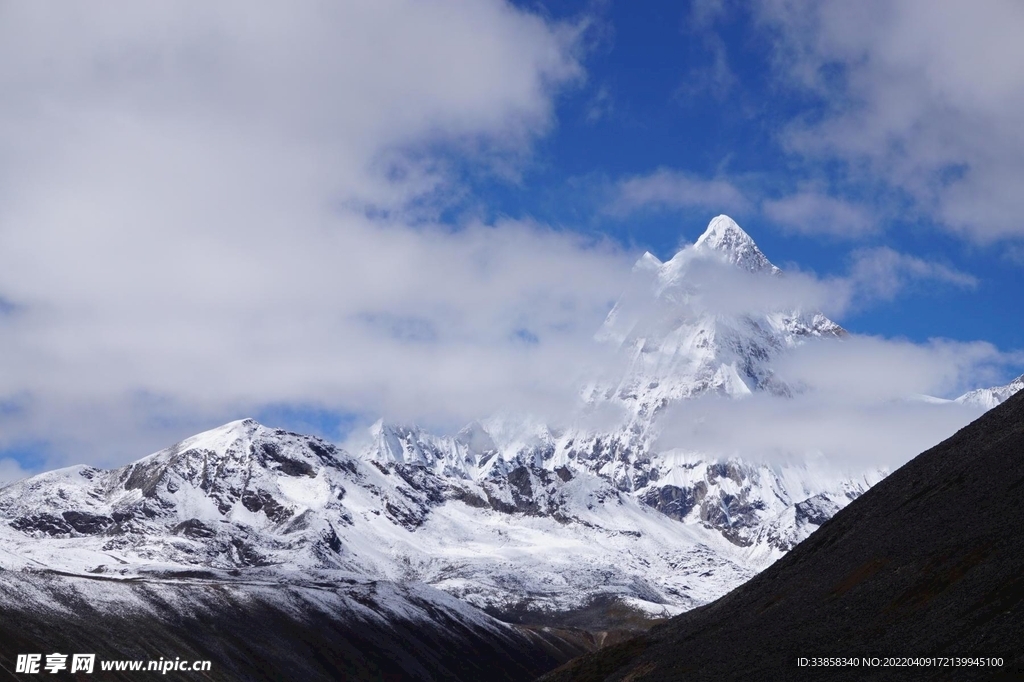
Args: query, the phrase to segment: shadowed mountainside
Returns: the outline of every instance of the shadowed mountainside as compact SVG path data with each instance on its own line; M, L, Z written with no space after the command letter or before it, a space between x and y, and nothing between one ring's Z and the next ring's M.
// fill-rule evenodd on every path
M0 679L28 679L36 676L13 675L17 654L61 654L96 653L95 679L138 680L140 672L101 672L100 660L210 660L210 672L170 673L167 679L244 680L370 680L382 682L412 680L528 680L587 649L588 642L571 642L555 634L502 624L430 588L379 582L281 584L217 580L202 576L158 580L90 578L41 572L31 575L3 572L0 587L9 604L0 610Z
M1020 679L1024 674L1024 447L1024 396L1022 392L908 463L844 509L774 565L718 601L678 616L644 635L578 658L542 678L545 682L794 679L926 679L931 680ZM797 657L1004 657L1002 669L968 667L826 668L797 667Z

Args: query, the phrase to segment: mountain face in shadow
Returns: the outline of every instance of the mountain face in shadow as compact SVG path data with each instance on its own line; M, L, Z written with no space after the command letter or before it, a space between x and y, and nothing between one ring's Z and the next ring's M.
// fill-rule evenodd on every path
M76 654L96 654L95 673L74 679L135 680L155 672L103 671L102 661L211 661L209 672L172 673L165 679L197 679L225 681L310 680L426 681L529 680L588 648L588 642L571 642L553 632L535 631L502 623L451 597L423 585L400 585L383 581L302 579L285 585L269 577L228 580L210 573L117 580L102 576L60 575L47 570L34 573L0 572L0 589L7 603L0 611L0 679L33 679L36 675L14 675L18 654Z
M717 601L681 615L639 637L576 659L541 679L547 682L696 680L871 679L1021 679L1024 675L1024 410L1024 394L1017 394L945 441L916 457L841 511L772 567ZM800 667L798 658L885 657L1003 657L1003 667Z

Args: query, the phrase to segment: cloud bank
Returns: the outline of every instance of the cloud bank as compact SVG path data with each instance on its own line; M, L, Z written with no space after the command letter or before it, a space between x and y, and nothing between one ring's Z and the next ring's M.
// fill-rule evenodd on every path
M491 409L500 402L559 402L580 358L578 341L598 326L632 260L612 245L524 222L436 224L434 218L460 196L462 172L507 173L530 154L532 142L554 125L554 97L581 79L580 24L556 23L501 1L385 1L283 8L243 3L184 6L174 3L114 3L78 10L40 4L4 6L0 20L0 150L0 340L7 367L0 381L0 447L48 441L53 448L52 464L81 460L124 461L195 431L276 404L444 421Z
M791 463L809 460L849 475L857 475L871 468L895 469L981 415L982 409L960 405L905 401L882 403L849 401L835 395L812 393L789 399L772 398L761 395L738 401L700 399L674 407L665 413L665 423L669 425L657 442L657 447L666 449L679 448L727 458L732 457L772 463Z

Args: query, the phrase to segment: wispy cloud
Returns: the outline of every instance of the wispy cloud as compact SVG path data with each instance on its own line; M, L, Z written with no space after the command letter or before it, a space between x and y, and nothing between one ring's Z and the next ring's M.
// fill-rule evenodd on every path
M614 105L610 90L607 86L601 86L587 103L585 118L588 123L595 123L609 116L614 111Z
M879 222L867 207L814 191L801 191L781 198L767 200L762 203L762 211L768 218L789 232L807 235L822 235L845 239L857 239L878 231Z
M878 247L870 249L861 249L853 252L849 278L867 295L884 300L890 300L911 284L918 282L939 283L961 288L972 289L978 287L978 279L974 276L951 267L942 263L900 253L887 247Z
M625 215L636 211L648 209L674 209L694 207L743 213L751 208L751 203L740 188L728 179L707 179L685 172L666 168L662 168L650 174L633 176L621 180L616 184L608 210L614 214Z
M730 63L727 45L715 24L731 12L730 3L722 0L700 0L691 4L685 20L685 26L693 44L702 46L705 54L701 64L691 69L685 78L677 93L688 100L703 93L709 93L720 100L732 91L739 81Z
M1009 262L1024 266L1024 245L1018 244L1007 247L1003 254L1004 259L1008 260Z

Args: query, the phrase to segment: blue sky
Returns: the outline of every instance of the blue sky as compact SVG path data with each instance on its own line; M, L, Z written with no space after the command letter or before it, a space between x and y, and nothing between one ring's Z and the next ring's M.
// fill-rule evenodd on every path
M116 3L90 13L31 4L0 9L0 200L0 474L8 478L68 462L122 463L205 428L245 416L341 439L380 416L448 428L504 408L564 413L576 396L573 381L600 357L591 338L644 249L664 259L695 239L720 212L734 216L777 265L802 272L826 311L854 333L878 338L861 362L879 364L908 352L923 370L907 377L907 391L946 396L1006 381L1024 370L1024 328L1016 312L1024 264L1024 140L1016 113L1024 109L1024 78L1004 65L1024 63L1024 11L1016 2L774 0L752 5L724 0L673 3L382 0L289 8Z
M851 311L842 321L860 333L902 336L919 341L938 336L962 340L986 339L1005 349L1024 349L1024 325L1012 319L1016 299L1024 290L1020 244L1023 219L1006 241L952 234L942 222L922 212L907 193L876 176L855 177L842 157L811 158L786 148L785 133L791 125L825 118L838 101L795 86L777 67L777 36L739 3L609 3L597 6L595 37L587 57L587 82L567 92L560 102L557 129L537 145L536 157L520 185L491 188L488 204L494 212L605 234L667 258L684 242L692 242L715 213L728 211L753 235L763 250L779 263L792 262L823 275L844 273L853 250L881 246L946 265L977 277L976 286L910 285L885 304ZM648 176L660 168L702 180L719 179L734 184L750 202L743 206L652 206L622 215L608 213L609 189L624 178ZM790 196L810 184L823 194L872 216L868 235L826 226L807 234L794 231L758 204ZM552 2L539 5L553 17L570 17L596 7L593 3ZM843 80L843 66L828 65L829 79Z

